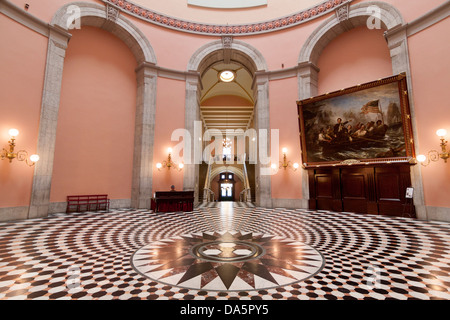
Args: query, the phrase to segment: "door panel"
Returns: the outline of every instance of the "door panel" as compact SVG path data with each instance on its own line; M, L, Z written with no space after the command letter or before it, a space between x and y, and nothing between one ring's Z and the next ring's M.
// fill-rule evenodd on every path
M333 193L332 182L332 176L329 174L320 174L315 176L315 183L316 189L315 191L317 204L317 208L323 210L332 210L333 208L332 197Z
M375 168L375 175L377 194L377 202L378 200L380 214L388 215L393 216L399 216L403 211L403 203L405 202L404 193L406 189L402 191L401 182L401 176L398 167L387 167L385 168Z
M327 210L386 215L397 216L402 216L405 209L406 203L405 194L406 188L411 186L410 169L410 165L393 165L389 166L382 166L342 168L327 168L310 170L309 175L310 200L309 201L311 209ZM414 211L414 207L408 209Z
M341 189L343 205L343 210L347 212L367 213L367 202L368 202L366 190L366 179L363 169L356 170L352 170L344 169L341 172Z

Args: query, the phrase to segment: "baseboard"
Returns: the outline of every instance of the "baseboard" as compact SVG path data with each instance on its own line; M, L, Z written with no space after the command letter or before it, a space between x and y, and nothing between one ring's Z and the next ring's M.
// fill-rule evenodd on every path
M61 213L65 213L67 208L67 202L51 202L49 205L49 207L48 214Z
M131 208L131 199L111 199L110 204L110 208L113 209L130 208Z
M23 206L21 207L10 207L0 208L0 222L12 221L17 220L23 220L27 219L28 215L29 207L27 206Z
M296 209L307 209L308 207L308 200L302 199L277 199L273 198L272 200L272 204L273 208L277 208Z
M427 215L427 219L430 221L435 221L450 222L450 208L446 207L434 207L428 206L426 207Z

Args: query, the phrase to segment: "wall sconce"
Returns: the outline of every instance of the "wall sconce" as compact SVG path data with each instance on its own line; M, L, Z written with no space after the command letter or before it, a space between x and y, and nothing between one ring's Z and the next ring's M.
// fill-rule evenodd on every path
M283 168L284 170L289 169L287 168L294 170L292 171L296 171L299 167L299 164L297 163L292 164L291 161L287 161L287 148L283 148L282 150L283 154L283 159L282 163L280 160L279 170ZM276 165L272 165L272 168L276 168Z
M157 163L156 166L159 171L162 171L160 170L166 168L169 170L173 167L180 171L183 169L184 165L183 163L178 164L178 165L172 161L171 155L172 151L172 148L168 148L168 158L167 160L162 162L163 163Z
M440 144L441 148L441 152L435 151L437 150L432 150L428 152L428 156L422 155L418 155L417 157L417 161L422 164L421 165L425 166L429 165L431 161L436 162L440 160L438 159L443 159L446 164L448 159L450 158L450 152L446 150L447 144L448 142L443 138L447 135L447 131L444 129L439 129L436 133L440 138L441 142Z
M21 151L14 152L16 144L15 143L16 138L19 133L20 132L16 129L10 129L9 132L11 139L12 140L8 141L9 146L9 150L8 150L4 148L3 149L0 155L2 160L8 159L10 163L15 159L19 161L25 161L25 162L29 167L34 166L37 161L39 161L39 156L35 154L31 155L28 161L28 152L24 150L19 150Z

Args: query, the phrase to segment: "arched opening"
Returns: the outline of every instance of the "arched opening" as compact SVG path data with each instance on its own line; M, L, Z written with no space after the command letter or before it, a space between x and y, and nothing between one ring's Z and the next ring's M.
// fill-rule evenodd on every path
M194 121L201 122L202 132L210 134L213 138L207 141L202 141L194 152L198 152L203 161L185 170L184 182L185 190L194 184L199 201L208 201L216 198L219 190L213 191L210 187L212 177L211 173L225 161L227 165L233 165L243 172L243 190L234 199L245 199L249 202L258 202L262 191L270 191L270 178L258 184L258 167L257 160L250 163L249 153L255 152L257 144L257 129L269 128L269 124L262 121L258 114L268 114L268 92L267 87L261 90L255 83L258 71L263 71L267 69L263 58L257 50L240 41L233 41L230 45L225 41L216 41L202 47L193 55L187 69L198 72L200 78L195 82L188 83L187 90L186 114L193 115L190 119L186 119L185 125L188 130L192 130ZM210 148L214 143L214 150L209 154ZM208 152L202 152L206 148Z
M33 183L28 218L44 217L53 210L50 205L50 197L53 173L58 117L61 96L64 61L69 40L71 36L67 21L72 21L70 6L75 5L78 11L79 27L83 28L87 26L100 28L111 33L121 40L129 49L134 59L128 59L136 65L135 102L134 137L132 151L132 164L131 199L125 199L134 208L148 208L150 203L152 180L151 170L153 158L153 150L154 118L150 115L154 114L155 107L156 73L152 67L156 65L156 59L153 49L143 34L129 21L120 15L116 9L86 2L74 2L62 6L56 13L52 20L48 45L48 50L38 138L37 153L41 155L42 160L36 166L33 178ZM61 209L57 202L55 210ZM120 200L118 206L124 205ZM101 158L106 162L110 159Z
M94 194L107 194L115 207L130 207L133 164L132 156L134 149L134 134L136 107L136 78L135 74L136 62L132 53L122 41L110 33L95 27L85 26L79 30L74 30L66 54L63 73L61 97L56 138L52 185L50 197L50 203L65 203L67 195ZM114 56L108 53L114 51Z
M309 37L302 48L299 57L299 72L298 76L299 88L299 98L304 99L319 95L320 68L318 66L322 54L327 55L326 51L329 45L333 46L334 41L340 42L338 38L342 35L341 39L346 37L347 32L356 33L360 31L358 27L368 27L368 21L373 18L373 8L376 8L377 29L378 35L382 32L387 43L384 48L378 48L383 58L390 59L392 67L392 74L396 75L405 72L408 83L408 94L412 97L411 78L406 34L395 31L404 24L403 18L397 9L389 4L377 1L370 1L347 7L347 14L342 17L331 17L324 21ZM411 183L415 190L414 201L417 217L426 220L426 211L424 205L424 199L420 166L410 166L409 170ZM303 199L310 199L310 207L315 200L310 198L309 181L307 174L303 174ZM412 102L410 106L414 135L416 137L414 104ZM386 70L386 63L382 63L384 70ZM418 148L417 139L414 147ZM389 55L384 54L388 51Z

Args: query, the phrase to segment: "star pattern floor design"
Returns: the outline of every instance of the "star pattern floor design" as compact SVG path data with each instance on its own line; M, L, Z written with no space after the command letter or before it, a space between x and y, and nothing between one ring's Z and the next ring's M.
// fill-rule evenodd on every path
M55 215L49 218L0 223L0 299L149 299L153 300L170 299L198 300L213 299L281 300L286 299L314 300L411 299L450 299L450 224L442 222L427 222L405 218L303 210L271 209L231 205L199 208L189 213L155 213L144 210L123 209L105 213L83 213ZM236 291L213 291L184 288L154 281L136 271L132 264L133 253L155 241L178 237L184 234L213 233L226 231L272 235L298 241L314 248L322 254L325 262L321 271L306 280L273 288Z
M283 237L257 233L246 233L231 231L196 233L153 242L137 251L133 256L132 263L136 270L145 276L156 281L172 285L191 289L221 291L243 291L267 289L295 283L308 278L319 272L323 265L324 261L321 255L313 248L295 240L290 240Z

